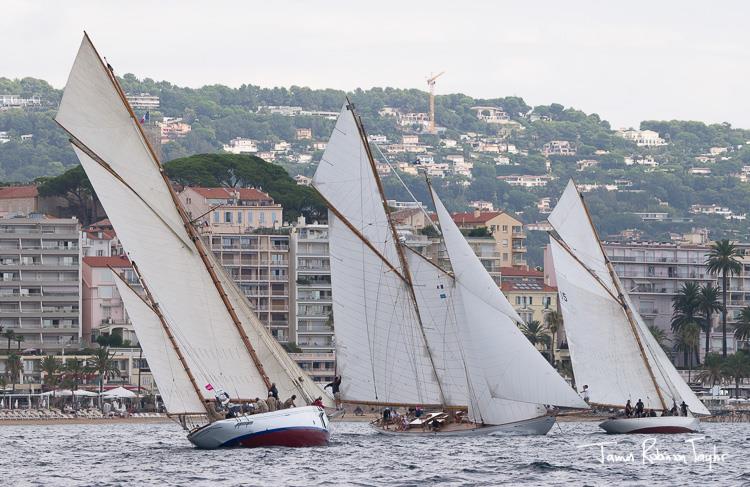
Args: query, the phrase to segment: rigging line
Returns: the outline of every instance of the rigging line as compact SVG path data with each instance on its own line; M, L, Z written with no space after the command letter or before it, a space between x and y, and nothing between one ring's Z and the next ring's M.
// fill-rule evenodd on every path
M382 158L391 169L391 170L396 176L398 180L406 190L411 197L414 202L418 204L419 208L426 217L430 225L441 235L441 231L436 224L432 221L432 217L427 211L419 202L415 196L409 188L389 160L382 151L379 145L375 143L373 144Z
M347 96L347 109L350 111L359 132L361 142L364 147L381 200L387 220L391 228L392 236L407 285L417 319L424 344L425 349L429 358L437 383L443 403L445 403L445 395L442 386L432 354L431 349L424 330L422 320L413 286L411 275L399 238L395 225L390 215L388 208L383 186L377 171L367 138L365 130L360 117L354 112L354 106Z
M129 114L133 124L140 135L140 139L160 173L163 181L172 199L173 204L181 218L187 232L200 256L225 307L230 316L250 358L269 389L271 382L264 370L263 365L259 360L252 345L249 341L240 321L227 297L226 293L217 278L212 264L207 260L205 247L200 236L190 222L186 212L168 178L153 148L146 137L145 133L112 70L108 69L86 32L84 34L86 41L90 44L98 59L101 67L112 84L115 91L119 96L122 103Z

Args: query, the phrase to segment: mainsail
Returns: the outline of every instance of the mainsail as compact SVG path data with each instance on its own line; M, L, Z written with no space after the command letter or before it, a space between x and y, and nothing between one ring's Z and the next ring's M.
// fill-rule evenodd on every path
M400 242L386 211L385 200L364 133L351 105L347 104L342 110L325 153L313 179L313 184L329 205L329 231L337 362L346 379L342 388L344 401L381 404L467 406L474 421L500 424L544 415L542 404L587 407L521 334L513 322L520 319L481 265L452 221L447 226L451 241L446 243L454 269L462 270L458 279ZM462 245L469 249L472 258L465 256Z
M270 334L249 309L234 285L224 275L188 220L110 69L102 61L88 37L84 37L67 83L56 120L69 134L76 153L130 258L136 263L175 339L185 358L186 367L202 387L208 383L221 388L238 400L265 396L268 384L275 382L282 396L300 394L304 397L323 395L298 367L272 344ZM137 311L132 314L144 318L139 327L154 335L154 320L145 318ZM169 383L173 378L158 367L154 370L157 384ZM214 394L203 387L200 400L212 399Z
M573 181L570 181L549 219L559 238L551 236L550 243L573 369L578 385L589 385L591 403L613 406L622 405L628 398L632 401L642 400L646 408L661 409L670 407L673 400L679 404L683 400L695 414L709 414L708 410L682 379L633 306L604 252L582 199Z

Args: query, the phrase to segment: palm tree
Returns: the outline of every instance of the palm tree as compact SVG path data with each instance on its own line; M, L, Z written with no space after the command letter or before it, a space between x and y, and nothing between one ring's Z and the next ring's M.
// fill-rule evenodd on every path
M59 373L61 369L61 362L52 355L46 355L41 362L41 371L46 374L42 383L50 389L53 390L59 381Z
M557 334L563 325L563 314L559 311L555 310L547 313L545 317L546 324L551 336L551 344L550 353L551 363L554 367L556 366L555 353L556 340Z
M721 274L722 278L722 357L727 358L727 342L726 338L727 304L728 276L738 274L742 271L742 266L738 258L742 255L742 251L737 246L726 239L713 243L707 257L705 264L708 272L715 274Z
M648 325L648 328L654 338L658 344L665 352L669 352L668 344L669 340L664 330L654 325Z
M75 393L79 385L90 375L91 370L83 360L73 358L68 360L63 367L63 382L69 387L73 393L73 401L77 410L77 401Z
M8 329L3 332L2 336L7 339L7 350L10 351L11 343L11 341L15 339L15 334L14 330L10 329Z
M739 385L741 380L750 376L750 356L744 352L740 351L725 359L722 368L722 370L724 377L732 379L735 384L735 398L739 397Z
M12 386L12 394L16 393L15 392L15 386L18 381L23 370L23 366L21 358L17 353L11 352L8 356L6 360L6 369L10 377L11 382Z
M545 326L537 320L533 320L521 325L521 330L528 340L536 347L540 344L549 347L550 341L550 337Z
M700 287L695 281L690 281L684 283L673 298L673 315L671 325L672 331L678 336L683 328L692 325L697 325L698 320ZM688 357L688 350L683 347L680 349L683 353L684 362L687 363ZM698 346L696 343L696 351Z
M96 373L98 375L99 385L99 404L101 409L102 403L101 395L103 391L103 383L105 378L112 378L119 374L119 369L115 360L113 360L114 352L110 353L108 348L101 347L92 355L90 366L91 371Z
M748 306L743 308L740 312L739 321L735 326L734 336L737 341L745 341L750 339L750 306Z
M17 343L17 350L21 351L20 350L20 347L22 342L26 340L25 339L24 336L20 335L16 335L14 339Z
M683 325L675 334L675 349L678 351L682 351L687 357L689 354L689 360L686 360L689 370L688 382L690 382L694 355L700 342L700 328L698 324L694 322Z
M721 381L724 376L722 370L723 360L719 354L713 353L709 353L704 359L704 369L695 378L703 383L710 383L712 388L716 383Z
M719 291L718 288L709 283L701 287L698 297L698 310L705 315L705 320L702 325L703 330L706 335L705 340L705 355L708 356L710 349L710 335L712 327L711 321L712 313L722 311L723 307L718 298Z

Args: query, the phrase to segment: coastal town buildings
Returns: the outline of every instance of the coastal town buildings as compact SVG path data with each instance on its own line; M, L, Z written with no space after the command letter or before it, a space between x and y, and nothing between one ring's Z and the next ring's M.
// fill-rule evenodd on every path
M468 230L485 228L495 241L495 251L499 259L500 266L525 266L527 249L526 244L526 235L524 231L522 222L507 212L499 211L490 212L476 210L472 212L453 213L452 217L459 228Z
M667 145L666 141L660 137L658 132L647 130L622 129L615 132L616 135L632 142L635 142L638 147L657 147Z
M185 187L178 196L188 213L188 216L201 226L204 233L246 233L259 228L273 228L282 224L282 208L280 204L276 204L268 194L260 190L252 188L219 188Z
M25 216L39 211L39 197L37 187L33 185L28 185L24 186L9 186L0 188L0 218L20 215Z
M128 93L126 96L127 100L132 108L138 110L157 110L160 105L160 100L158 96L147 93L132 94Z
M226 152L237 154L255 154L259 152L257 141L250 139L238 137L237 138L231 139L228 144L223 144L222 149Z
M18 343L18 349L37 349L49 352L60 350L64 347L78 347L81 343L82 334L80 314L81 304L81 271L80 226L76 219L48 218L41 216L30 218L0 218L0 274L0 325L5 330L11 330L23 340Z

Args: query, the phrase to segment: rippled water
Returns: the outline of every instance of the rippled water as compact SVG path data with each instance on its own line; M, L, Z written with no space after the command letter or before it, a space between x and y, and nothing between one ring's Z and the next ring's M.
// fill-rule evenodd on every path
M684 454L687 463L663 461L643 465L641 456L643 436L609 436L602 434L595 423L562 423L544 437L432 438L395 438L374 434L365 423L333 423L332 441L329 447L305 449L240 449L204 451L194 449L176 424L123 424L0 426L0 482L7 485L82 486L157 485L256 485L260 486L371 485L496 485L500 484L557 485L707 485L719 482L723 485L750 485L750 463L745 446L750 438L750 424L703 424L703 435L657 435L654 448L671 455ZM600 447L578 447L603 441L618 441L617 445L607 445L605 452L625 456L633 452L634 462L600 463ZM695 442L698 451L728 454L722 464L696 463L688 439L705 437Z

